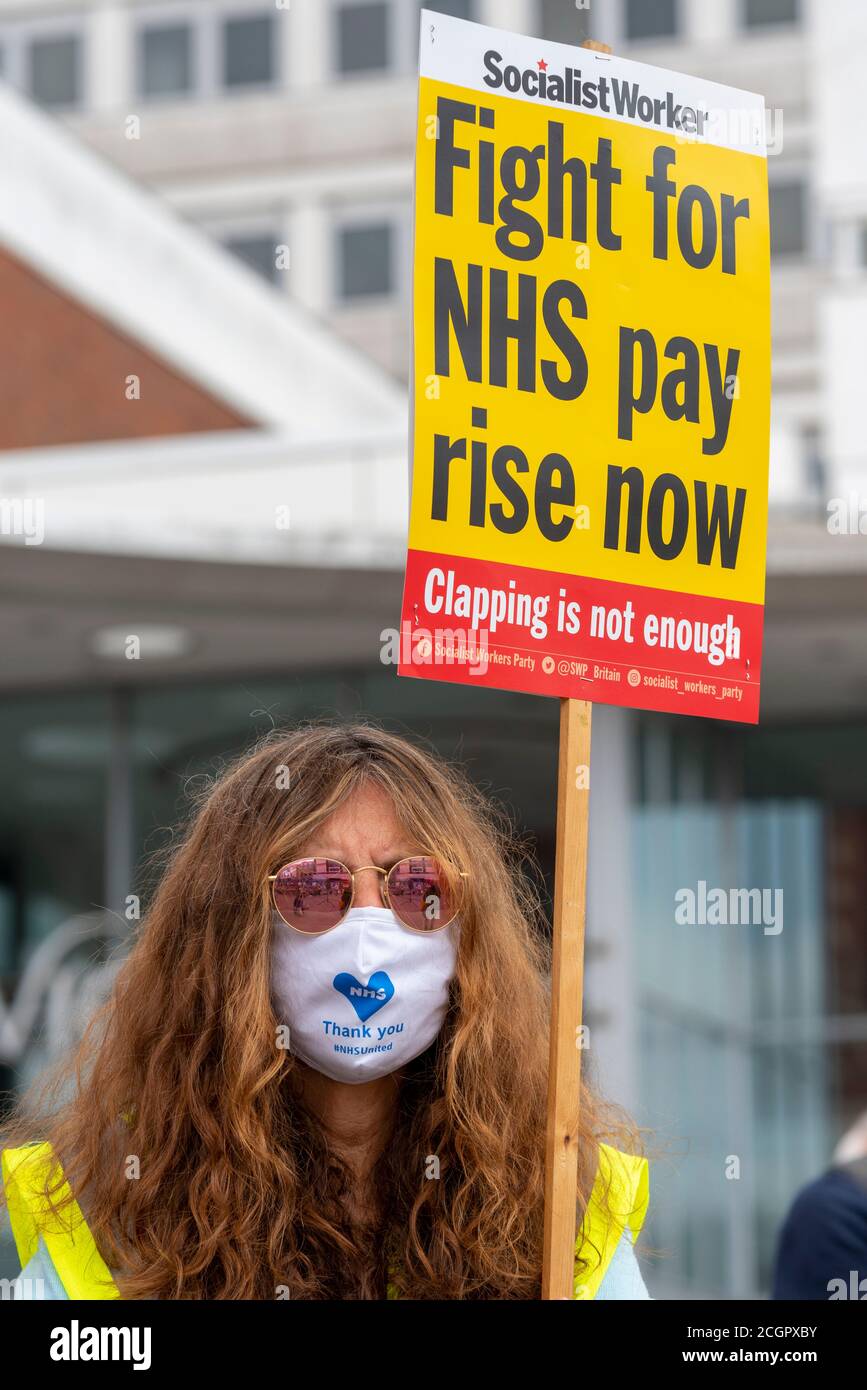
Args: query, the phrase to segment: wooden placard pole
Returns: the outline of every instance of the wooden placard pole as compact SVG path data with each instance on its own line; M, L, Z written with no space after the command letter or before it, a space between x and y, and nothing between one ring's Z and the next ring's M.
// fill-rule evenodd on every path
M576 1237L581 1065L580 1030L582 1023L592 703L566 698L560 700L560 717L550 1033L546 1144L546 1164L542 1296L546 1300L573 1299ZM611 54L609 46L589 39L579 46Z
M589 779L592 703L566 698L560 700L560 717L549 1063L542 1299L571 1299L573 1295L577 1211L578 1143L581 1053L579 1042L582 1012L589 802Z

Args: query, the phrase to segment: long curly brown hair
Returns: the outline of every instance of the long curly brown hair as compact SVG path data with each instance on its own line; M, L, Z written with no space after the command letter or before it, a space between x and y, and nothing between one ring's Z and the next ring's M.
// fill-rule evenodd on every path
M59 1181L66 1175L123 1299L340 1299L384 1296L388 1279L399 1297L415 1299L533 1299L540 1298L550 959L538 891L525 871L526 850L505 816L460 770L411 742L371 725L316 722L272 734L207 785L183 839L175 845L108 1001L89 1026L79 1047L39 1091L23 1099L4 1131L5 1144L48 1139L63 1166L46 1185L46 1200L60 1210ZM458 958L447 1019L435 1043L404 1072L393 1136L373 1173L384 1221L375 1231L357 1229L346 1215L351 1176L301 1099L293 1056L275 1043L277 1027L270 996L271 907L267 876L299 853L320 824L363 783L386 792L407 835L468 875ZM596 1174L600 1139L635 1145L636 1133L619 1111L599 1100L584 1079L580 1114L579 1225ZM429 1180L431 1155L439 1159L439 1181Z

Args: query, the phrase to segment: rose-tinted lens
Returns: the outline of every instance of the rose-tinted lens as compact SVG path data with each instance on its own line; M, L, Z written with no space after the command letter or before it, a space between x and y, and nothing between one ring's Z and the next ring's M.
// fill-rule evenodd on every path
M434 931L446 926L452 921L460 906L460 878L446 870L435 858L421 856L404 859L392 867L388 879L388 893L393 912L408 926L417 931Z
M317 934L333 928L348 911L352 894L352 881L348 870L341 862L320 858L306 858L286 865L278 873L273 883L274 904L285 923L304 933Z

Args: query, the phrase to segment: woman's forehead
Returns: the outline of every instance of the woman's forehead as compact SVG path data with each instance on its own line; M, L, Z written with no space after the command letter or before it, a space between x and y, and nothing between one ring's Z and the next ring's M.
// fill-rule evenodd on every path
M323 855L335 855L344 850L361 849L372 856L410 851L415 848L399 821L392 800L384 790L367 784L355 790L317 829L311 837L309 848Z

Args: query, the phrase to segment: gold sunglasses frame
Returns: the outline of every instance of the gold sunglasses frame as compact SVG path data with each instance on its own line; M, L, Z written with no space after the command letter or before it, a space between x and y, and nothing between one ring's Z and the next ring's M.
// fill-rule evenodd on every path
M271 885L271 901L282 922L290 929L304 936L318 936L327 934L339 927L346 918L353 905L356 891L355 879L357 874L371 870L383 876L384 881L380 885L380 895L384 906L393 912L403 928L420 936L430 936L448 927L457 918L464 900L463 891L459 903L451 917L447 921L429 929L423 930L410 926L392 906L388 889L388 880L391 873L403 863L415 858L431 858L442 864L436 855L418 854L403 857L388 870L376 865L361 866L354 871L341 861L328 857L328 863L337 863L349 875L352 887L350 899L345 911L336 923L318 932L305 931L286 921L277 905L274 890L274 885L281 872L291 864L302 862L304 858L313 858L322 856L303 856L301 860L288 861L277 873L268 875L268 880ZM465 871L458 871L460 879L469 879L469 873Z

